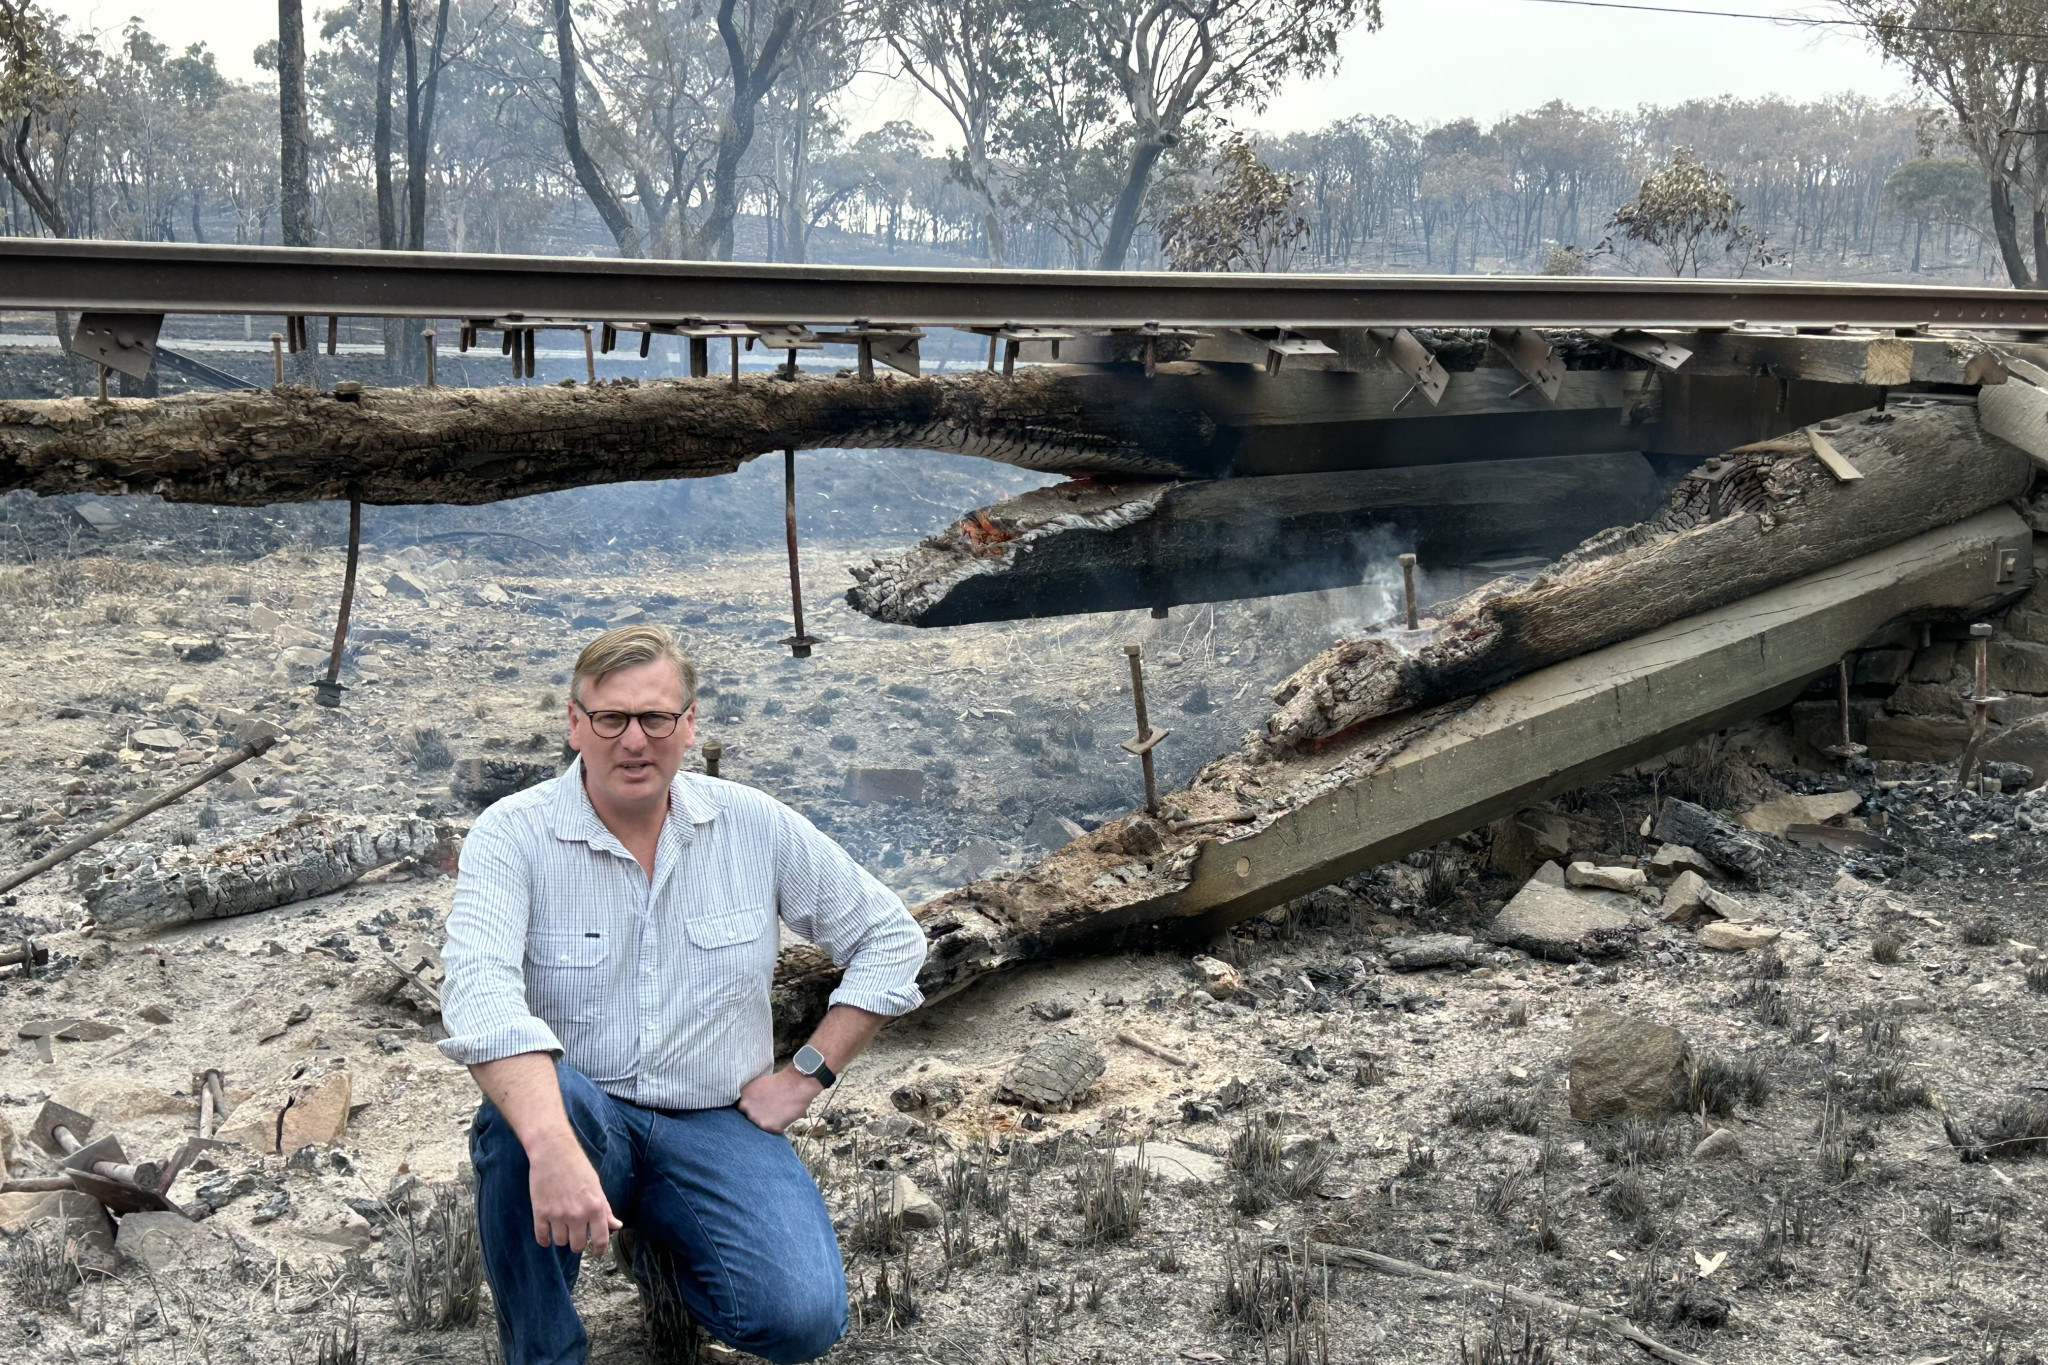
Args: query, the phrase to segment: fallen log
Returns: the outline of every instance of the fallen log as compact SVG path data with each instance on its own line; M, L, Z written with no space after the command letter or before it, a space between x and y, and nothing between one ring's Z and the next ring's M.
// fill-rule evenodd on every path
M339 890L366 873L408 857L429 857L446 844L449 835L432 822L412 817L353 820L307 814L255 838L205 849L175 846L156 854L139 845L119 846L80 887L96 934L149 932L185 923L247 914Z
M247 506L353 497L370 504L471 504L601 483L724 474L763 453L790 448L921 448L967 454L1045 471L1167 478L1206 475L1215 428L1201 413L1163 401L1133 405L1122 385L1106 390L1070 367L1038 367L1007 379L983 373L862 383L816 378L745 377L736 393L727 380L603 381L596 385L488 389L371 388L353 402L298 386L154 399L65 399L0 403L0 493L23 487L39 494L149 492L171 501Z
M1032 867L959 888L916 907L930 948L917 982L928 1000L940 1000L1010 966L1104 948L1136 932L1198 940L1262 910L1448 838L1793 700L1815 676L1893 620L1975 614L2028 587L2032 533L2015 511L1997 508L1518 678L1478 696L1375 720L1317 745L1279 751L1258 738L1207 765L1187 787L1164 798L1159 820L1139 814L1110 822L1053 852ZM801 945L782 954L773 988L778 1044L793 1051L821 1015L839 973L818 949Z
M1378 717L1460 697L1847 560L2023 495L2034 474L2025 452L1979 429L1974 403L1922 403L1852 416L1829 430L1826 438L1864 477L1841 482L1817 459L1804 433L1734 452L1714 471L1698 471L1681 484L1657 519L1595 538L1531 581L1498 580L1441 607L1419 633L1388 624L1325 651L1276 689L1266 737L1277 751L1322 742Z
M1513 556L1556 556L1605 528L1650 516L1659 504L1660 483L1641 454L1624 453L1176 483L1074 482L1036 490L974 512L902 555L857 568L847 601L866 614L893 623L929 627L1083 612L1128 610L1355 586L1401 551L1415 551L1428 568Z

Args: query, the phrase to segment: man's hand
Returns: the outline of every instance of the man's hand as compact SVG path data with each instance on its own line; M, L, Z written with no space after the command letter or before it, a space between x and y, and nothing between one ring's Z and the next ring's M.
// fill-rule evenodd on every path
M537 1152L529 1151L530 1189L536 1242L542 1246L562 1246L581 1254L587 1248L601 1255L607 1250L611 1232L624 1226L613 1215L598 1176L582 1148L572 1135L566 1143L549 1144Z
M773 1133L782 1133L797 1119L806 1113L811 1102L825 1087L815 1078L786 1067L757 1076L742 1087L737 1108L760 1129Z

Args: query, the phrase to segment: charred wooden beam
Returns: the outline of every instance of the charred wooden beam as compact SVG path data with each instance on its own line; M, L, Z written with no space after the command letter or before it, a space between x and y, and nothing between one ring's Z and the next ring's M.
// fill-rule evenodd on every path
M1442 609L1440 624L1421 640L1389 624L1325 651L1276 690L1267 741L1281 750L1324 741L1378 717L1473 694L1505 680L1744 597L2023 495L2033 476L2032 462L2020 449L1981 431L1973 402L1895 408L1843 421L1826 439L1865 476L1842 483L1817 458L1804 434L1732 454L1715 470L1688 477L1656 520L1596 539L1530 582L1497 581Z
M1041 470L1171 478L1210 473L1214 426L1197 410L1174 406L1167 394L1135 407L1121 391L1098 393L1055 370L1022 371L1012 382L981 374L860 384L827 379L746 378L736 392L726 379L495 389L365 389L354 402L299 387L109 402L74 399L0 403L0 492L154 492L169 500L246 506L355 497L370 504L477 503L598 483L725 474L762 453L793 447L926 448L974 455Z
M1257 740L1207 766L1188 787L1163 799L1161 820L1135 815L1108 823L1019 873L969 885L917 907L931 947L918 984L930 1000L942 999L1006 967L1107 946L1127 931L1172 929L1199 937L1360 870L1412 852L1786 702L1870 634L1895 620L1975 614L2026 588L2031 531L2013 510L1995 508L1660 625L1601 649L1531 672L1483 695L1376 720L1313 747L1279 753ZM778 1041L792 1049L821 1013L838 974L819 950L799 946L783 954L774 985ZM1789 536L1747 546L1748 553L1782 556L1793 550ZM1596 599L1597 585L1580 578L1577 592ZM2016 579L2005 568L2015 556L2022 567Z
M1416 552L1426 567L1446 568L1496 558L1557 555L1607 527L1636 522L1656 512L1662 486L1643 456L1621 453L1182 483L1075 482L1039 489L974 512L904 554L857 569L848 602L879 620L924 626L1178 605L1357 585L1398 550Z

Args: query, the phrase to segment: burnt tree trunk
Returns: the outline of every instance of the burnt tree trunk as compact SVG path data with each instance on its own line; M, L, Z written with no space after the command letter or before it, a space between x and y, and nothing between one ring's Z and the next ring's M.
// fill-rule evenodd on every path
M986 374L873 382L748 377L736 393L726 379L483 390L373 388L351 403L296 386L100 405L79 399L0 402L0 493L23 487L45 495L86 491L155 493L169 500L247 506L356 497L371 504L475 504L593 484L727 474L755 456L788 448L921 448L968 454L1050 472L1170 477L1184 472L1181 461L1204 446L1209 430L1200 413L1175 408L1119 409L1054 370L1033 368L1008 381Z
M1841 418L1826 437L1864 476L1839 482L1815 456L1804 432L1732 453L1719 477L1688 476L1656 520L1597 536L1529 582L1503 578L1447 604L1412 634L1392 622L1326 650L1276 690L1267 743L1280 750L1324 741L1372 719L1485 690L1501 682L1758 592L1963 518L2024 494L2034 475L2030 459L2017 448L1980 430L1973 403L1944 403Z

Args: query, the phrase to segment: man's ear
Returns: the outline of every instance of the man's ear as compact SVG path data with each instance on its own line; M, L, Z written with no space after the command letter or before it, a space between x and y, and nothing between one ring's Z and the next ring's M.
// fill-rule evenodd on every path
M580 753L579 730L575 703L571 700L566 706L566 717L568 724L568 734L565 742L569 748Z

